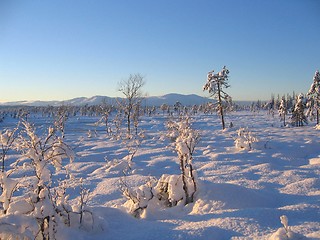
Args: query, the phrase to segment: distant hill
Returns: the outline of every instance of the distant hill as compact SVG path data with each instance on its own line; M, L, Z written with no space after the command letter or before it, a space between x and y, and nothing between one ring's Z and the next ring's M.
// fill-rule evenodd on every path
M167 94L162 96L152 97L150 97L146 98L146 105L157 106L159 106L163 104L172 105L173 105L177 102L179 102L183 105L185 106L197 104L197 105L205 103L209 101L210 101L210 99L193 94L185 95L174 93L170 93L172 94Z
M0 106L51 106L70 105L74 106L93 105L99 105L104 101L110 104L115 104L117 99L112 97L104 96L94 96L89 98L85 97L81 97L63 101L24 101L8 102L0 103ZM210 99L193 94L187 95L179 94L175 93L171 93L161 96L154 96L146 97L143 102L143 105L154 106L159 106L163 104L173 105L178 102L185 106L197 104L202 104L210 101Z

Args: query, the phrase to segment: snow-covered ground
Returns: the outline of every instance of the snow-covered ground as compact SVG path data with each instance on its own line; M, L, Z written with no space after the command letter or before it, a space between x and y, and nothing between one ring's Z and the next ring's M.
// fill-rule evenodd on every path
M161 115L141 118L140 127L144 129L145 137L133 159L132 169L124 177L122 160L127 154L127 147L122 141L113 139L106 132L103 127L95 127L94 123L99 119L92 117L78 117L69 119L66 126L66 140L70 146L75 147L76 156L75 161L68 166L75 178L81 178L85 187L91 190L91 199L89 203L95 219L94 230L67 228L61 235L61 239L151 239L155 240L172 239L211 239L215 240L232 239L287 239L280 236L284 230L279 218L284 215L288 218L291 232L296 233L297 239L320 239L320 130L316 130L313 123L303 127L281 127L281 123L277 117L273 118L265 112L255 113L243 111L232 113L227 116L227 126L232 121L233 127L222 131L219 117L215 115L200 115L192 117L192 128L200 131L201 139L194 154L194 167L197 172L200 186L194 203L184 206L178 206L171 208L149 208L143 219L137 219L126 213L123 205L126 201L120 190L121 181L125 181L132 187L138 187L154 177L158 179L164 174L180 174L177 155L170 146L170 140L164 137L166 131L165 124L169 117ZM251 151L236 148L234 141L237 136L237 130L241 127L247 127L258 140ZM31 117L30 121L41 125L47 120ZM71 200L76 197L76 191L69 190ZM0 126L3 130L10 121L5 120ZM81 185L79 180L74 186Z

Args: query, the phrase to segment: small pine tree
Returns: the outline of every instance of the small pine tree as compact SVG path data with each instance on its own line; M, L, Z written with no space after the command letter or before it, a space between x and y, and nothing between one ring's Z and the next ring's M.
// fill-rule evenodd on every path
M216 74L213 74L214 70L213 70L207 74L207 81L205 85L203 87L203 91L207 90L211 95L209 95L217 100L216 107L216 109L219 115L221 116L222 128L225 129L225 122L224 118L225 110L232 104L232 100L230 96L225 92L224 92L223 88L229 88L230 86L228 83L228 78L229 70L228 70L225 65L222 70Z
M313 82L307 94L307 112L306 114L312 119L316 116L317 124L319 124L319 120L320 102L320 75L319 70L317 70L313 78Z
M307 118L304 112L305 108L304 100L304 96L301 92L296 98L296 102L292 113L292 124L296 126L303 126L303 125L308 123Z
M283 120L283 126L286 126L286 116L288 111L287 106L287 102L285 98L285 96L283 96L281 100L278 112L279 112L279 117L280 115L281 120Z

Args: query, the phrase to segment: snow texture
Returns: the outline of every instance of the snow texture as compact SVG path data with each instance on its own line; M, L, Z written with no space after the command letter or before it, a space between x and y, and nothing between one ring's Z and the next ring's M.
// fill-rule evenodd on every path
M216 239L249 240L253 239L270 240L299 239L320 240L320 172L319 131L311 124L302 127L282 128L280 121L263 111L253 113L245 111L230 113L226 119L227 124L232 122L234 127L221 131L220 126L220 118L215 115L197 115L192 117L192 128L199 131L201 139L193 154L193 166L196 171L199 184L194 203L180 204L169 208L155 200L149 201L152 195L159 193L160 185L158 180L169 183L168 198L176 200L183 198L177 152L171 147L172 141L163 137L166 131L165 125L167 118L160 110L159 114L142 117L140 126L145 132L145 137L134 157L128 173L124 176L122 169L127 167L123 160L127 155L127 147L119 140L112 138L103 127L93 125L100 117L77 116L68 118L65 128L65 141L76 150L74 162L64 161L57 157L52 164L44 166L49 172L40 174L38 168L44 167L40 162L36 153L30 150L25 152L25 157L32 157L37 162L35 170L40 179L60 191L64 190L63 185L55 183L66 176L65 167L74 180L66 188L65 198L58 198L56 204L59 208L66 207L75 212L83 210L83 224L79 226L79 214L70 215L72 226L66 227L59 223L56 238L60 240L71 239L113 239L151 239L155 240L172 239ZM45 204L49 195L48 188L42 188L37 194L39 201L31 208L28 199L21 198L24 193L16 190L6 214L0 213L0 239L34 239L33 234L39 228L34 216L42 217L52 213L51 203ZM8 208L8 194L24 176L29 180L32 172L24 157L20 163L23 168L9 176L2 174L0 180L5 189L1 194L2 208ZM263 142L268 141L267 147L253 148L248 152L235 146L234 139L240 129L247 129ZM139 206L142 210L147 203L147 210L143 210L139 220L126 212L128 201L121 192L121 181L124 177L127 185L134 195L140 199ZM28 119L38 126L48 127L48 119L40 115L30 115ZM87 206L81 206L79 191L81 188L90 190ZM6 166L11 166L19 157L15 151L7 155ZM6 129L15 123L16 119L6 118L0 125L1 129ZM89 130L96 133L89 138L86 134ZM34 215L28 215L29 210L35 208ZM186 152L183 146L178 145L179 151ZM246 148L246 144L243 140L241 144ZM138 207L131 203L133 209Z

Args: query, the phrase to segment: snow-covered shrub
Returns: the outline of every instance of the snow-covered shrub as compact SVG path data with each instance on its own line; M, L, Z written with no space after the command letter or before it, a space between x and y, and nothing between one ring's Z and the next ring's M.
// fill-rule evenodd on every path
M193 155L195 148L196 144L198 143L200 138L199 133L191 128L190 117L186 117L176 124L178 124L179 134L175 142L175 149L178 155L181 173L182 185L185 195L185 204L191 203L194 199L194 195L197 190L197 184L195 176L195 172L193 168Z
M291 230L288 224L288 220L287 216L283 215L280 218L281 223L283 224L283 228L280 228L267 239L270 240L306 240L307 238L301 235L296 233Z
M65 125L68 118L69 113L68 112L68 108L65 106L62 106L58 107L55 118L54 125L56 130L60 131L62 139L63 138L65 137Z
M133 214L136 217L141 217L149 205L150 201L157 202L158 206L168 207L172 207L179 204L186 205L194 201L194 196L198 187L196 172L193 168L192 162L193 160L193 155L196 145L199 141L199 133L191 128L190 118L186 116L182 118L177 122L171 121L169 124L169 133L168 135L173 142L174 139L174 148L178 155L180 170L180 175L171 175L163 174L158 181L154 180L148 182L148 183L133 189L129 188L123 180L121 189L123 194L127 199L125 206L129 213Z
M55 128L49 127L47 134L40 138L36 133L35 128L29 123L25 121L21 121L24 128L17 139L17 148L30 162L29 166L33 171L35 175L32 185L28 188L26 193L29 198L29 203L32 207L31 215L36 218L39 225L39 236L45 239L49 238L54 239L57 224L56 207L55 203L52 198L51 192L52 184L51 176L53 170L49 166L53 166L56 171L60 170L62 167L62 160L68 158L71 162L74 157L72 150L63 141L63 139L57 136Z
M53 194L52 198L55 205L55 209L61 221L67 226L77 227L89 230L93 228L94 221L92 212L88 206L88 202L91 200L91 196L90 191L83 186L83 180L79 179L81 185L80 185L78 201L76 203L72 204L69 203L69 195L65 194L68 187L68 181L66 180L60 182L59 186L55 188Z
M237 136L235 139L235 145L237 148L249 150L249 151L253 149L253 143L259 142L258 138L247 128L239 128L237 132Z
M23 229L31 230L32 239L56 239L56 235L58 230L66 226L74 226L85 227L93 224L93 216L86 206L89 199L89 191L83 188L80 192L79 204L71 205L68 202L68 197L65 192L65 181L60 180L60 186L53 185L52 175L63 168L62 160L67 159L72 162L75 154L63 140L63 138L56 135L56 128L49 127L47 132L43 135L38 135L35 128L28 122L22 120L21 125L23 127L14 143L15 149L21 153L23 157L17 159L10 171L2 172L0 178L0 184L2 188L2 193L0 197L2 204L2 214L0 214L0 222L12 226L16 226L18 220L11 223L9 216L15 216L15 219L28 219L23 226L15 227L23 230L16 232L6 233L5 237L17 237L24 236ZM28 172L27 176L20 178L11 178L9 175L20 170ZM23 189L17 196L13 196L18 187ZM37 228L33 227L36 222Z
M179 119L179 121L175 121L171 120L167 124L168 131L167 136L173 142L173 146L178 155L180 169L181 171L181 178L183 186L182 187L185 193L185 205L193 201L193 196L197 189L197 185L195 177L195 172L192 164L193 158L193 154L195 150L195 147L199 141L200 137L199 132L191 128L191 120L189 116L184 116ZM189 186L189 181L193 182L192 183L192 187Z
M186 178L184 183L181 175L171 175L163 174L154 188L154 194L160 202L162 202L164 206L168 207L172 207L177 205L181 203L185 205L187 201L187 197L192 198L192 203L193 201L193 196L196 191L197 186L195 182L193 182L192 178ZM186 187L187 191L187 195L184 187L185 185ZM190 198L189 201L191 201Z
M2 189L2 193L0 197L0 201L2 204L3 212L5 215L7 211L11 202L12 197L14 192L16 191L18 183L18 180L9 178L7 172L0 172L0 185Z
M124 206L130 214L131 214L135 217L139 218L143 216L145 210L148 206L150 200L151 201L154 197L154 187L156 183L156 179L151 179L144 184L136 188L130 188L127 183L123 180L122 179L121 185L121 189L122 193L125 197L127 200Z
M167 127L167 133L166 131L165 137L169 139L172 143L174 143L179 135L179 127L175 120L174 119L171 119L165 123L166 129Z
M4 172L5 170L5 159L7 155L9 150L11 149L17 135L16 135L18 128L18 127L12 130L8 129L4 130L0 133L0 143L1 151L0 155L1 165L1 171Z

